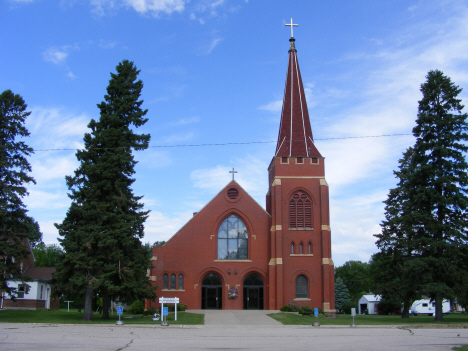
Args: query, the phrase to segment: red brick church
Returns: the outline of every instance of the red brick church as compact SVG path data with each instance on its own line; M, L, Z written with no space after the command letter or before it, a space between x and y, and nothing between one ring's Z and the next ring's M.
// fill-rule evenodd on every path
M233 179L202 209L197 213L162 247L154 247L150 277L159 297L177 297L191 309L263 309L276 310L290 302L321 308L326 312L334 314L334 268L331 256L331 236L329 218L329 194L325 174L324 158L317 149L314 143L295 45L295 39L291 37L290 42L289 57L282 112L276 151L268 168L269 188L266 198L266 211ZM158 302L147 301L147 306L158 306Z

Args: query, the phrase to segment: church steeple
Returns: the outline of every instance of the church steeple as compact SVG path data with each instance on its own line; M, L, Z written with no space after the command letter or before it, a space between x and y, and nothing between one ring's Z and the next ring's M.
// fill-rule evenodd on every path
M321 155L314 145L313 138L305 95L301 76L297 56L297 51L295 47L295 40L292 34L292 26L298 26L292 24L291 20L291 24L285 24L291 27L291 32L288 67L283 102L282 114L275 156L280 157L321 157Z

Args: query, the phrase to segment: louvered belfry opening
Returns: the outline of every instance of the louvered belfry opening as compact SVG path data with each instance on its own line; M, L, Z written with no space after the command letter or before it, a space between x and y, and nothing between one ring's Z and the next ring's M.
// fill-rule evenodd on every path
M296 191L292 196L289 205L289 210L290 228L312 228L312 203L311 199L309 195L303 191Z
M239 193L239 191L238 190L234 188L230 188L227 192L227 195L229 199L234 200L238 197Z

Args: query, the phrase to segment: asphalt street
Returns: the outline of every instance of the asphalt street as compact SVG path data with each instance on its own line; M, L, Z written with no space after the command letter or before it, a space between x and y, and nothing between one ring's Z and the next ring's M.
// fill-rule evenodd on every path
M259 324L262 318L270 318L260 313L254 319L249 319L247 314L235 312L228 318L232 324L209 324L202 326L187 326L173 325L161 328L160 324L135 326L98 325L26 324L0 323L0 351L37 350L100 350L119 351L142 350L312 350L450 350L455 346L468 345L468 329L443 328L423 329L407 327L385 326L359 326L354 328L347 326L285 326L265 320L265 324ZM214 317L206 316L207 322L216 321L220 314Z

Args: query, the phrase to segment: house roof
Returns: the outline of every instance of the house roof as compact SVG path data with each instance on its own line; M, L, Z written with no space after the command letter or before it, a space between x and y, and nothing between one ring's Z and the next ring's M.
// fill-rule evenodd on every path
M281 119L276 151L275 156L282 157L322 157L314 144L306 100L301 76L297 56L297 51L295 47L295 40L292 36L290 43L289 57L286 82L285 86Z
M27 276L33 279L42 280L47 280L52 279L52 275L55 271L57 269L50 267L30 267L25 274L25 276Z
M381 295L366 294L362 296L360 300L364 298L369 302L379 302L381 299Z

